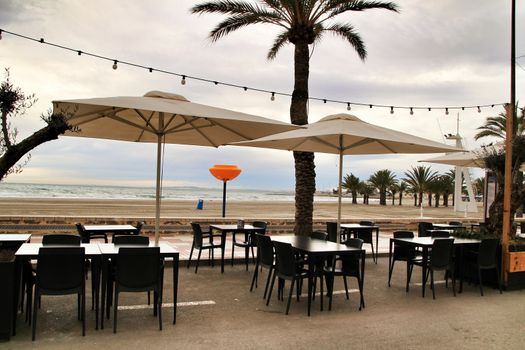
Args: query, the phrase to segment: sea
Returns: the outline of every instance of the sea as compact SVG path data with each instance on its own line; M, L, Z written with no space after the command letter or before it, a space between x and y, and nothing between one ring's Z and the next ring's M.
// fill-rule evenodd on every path
M62 199L123 199L146 200L155 198L155 187L136 187L114 186L88 185L71 185L10 183L0 182L0 198L43 198L47 199L51 198ZM251 189L227 188L227 200L250 201L280 201L285 202L294 201L294 191ZM162 191L162 198L169 200L181 200L196 201L200 199L205 200L222 200L222 188L182 187L164 187ZM314 202L336 202L338 197L324 193L320 193L314 196Z

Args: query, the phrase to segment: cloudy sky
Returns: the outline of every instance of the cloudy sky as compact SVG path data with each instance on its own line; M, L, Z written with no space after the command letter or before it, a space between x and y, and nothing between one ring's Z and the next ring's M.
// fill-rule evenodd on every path
M496 104L495 108L459 111L460 131L467 148L474 148L491 140L474 142L473 136L486 117L500 113L503 109L499 104L509 101L510 0L442 0L438 1L396 0L401 10L399 14L379 10L343 15L339 20L355 25L366 44L369 58L363 63L350 46L340 39L327 35L313 49L310 67L310 95L327 99L399 106L463 106ZM198 1L182 0L136 1L68 0L1 0L0 5L0 28L9 31L120 60L188 75L291 94L293 83L293 49L287 45L274 61L266 61L266 55L277 32L275 28L263 25L245 28L215 43L210 42L206 35L222 17L211 15L193 16L188 10ZM142 95L149 90L163 90L183 95L191 101L259 115L287 122L290 98L278 96L272 103L269 95L189 80L183 87L177 77L121 65L114 71L109 62L61 50L3 33L0 43L0 68L10 68L12 82L28 93L35 93L39 100L26 116L15 121L21 139L43 126L38 116L50 109L52 100L127 95ZM23 172L6 178L8 182L128 185L154 186L155 145L63 137L58 140L38 147ZM222 147L218 149L190 146L167 145L164 175L166 185L220 186L207 169L214 164L237 164L244 172L231 186L249 188L294 189L293 154L283 151ZM456 133L456 112L419 110L412 117L407 110L396 110L393 115L386 109L353 106L351 113L366 121L442 142L443 134ZM377 170L390 169L400 176L418 161L433 155L386 155L382 156L345 156L344 173L353 173L364 179ZM525 46L525 2L517 1L517 54L521 67L517 67L517 98L523 106L525 99ZM337 181L337 156L316 154L317 187L321 190L335 188ZM309 120L314 122L329 114L346 113L346 105L310 101ZM450 167L433 165L434 170L445 171Z

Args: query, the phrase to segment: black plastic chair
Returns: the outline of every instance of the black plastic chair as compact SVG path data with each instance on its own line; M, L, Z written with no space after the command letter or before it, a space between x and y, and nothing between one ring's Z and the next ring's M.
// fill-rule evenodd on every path
M135 225L136 230L135 233L137 235L139 235L140 234L144 225L144 222L140 221Z
M219 234L213 234L209 231L205 233L202 230L200 224L192 222L191 225L193 232L193 240L189 258L187 264L187 268L189 268L194 248L199 250L199 251L195 269L195 273L197 273L201 255L202 250L208 250L210 255L210 262L211 266L214 266L214 249L222 249L221 243L214 242L215 237L223 237ZM204 241L207 240L207 242Z
M484 295L483 290L482 274L482 270L495 269L500 295L502 292L501 281L499 271L498 257L499 239L483 239L480 244L479 251L471 254L474 254L474 261L469 265L473 265L477 268L478 279L480 290L481 297Z
M91 239L103 239L105 243L108 243L107 233L89 233L85 230L84 226L80 223L76 223L75 225L79 234L80 235L82 239L82 243L90 243Z
M333 242L337 242L337 233L338 235L337 228L337 223L335 222L326 222L326 231L328 235L327 240Z
M418 237L425 237L429 236L427 230L429 230L433 229L433 224L429 222L419 222L418 225Z
M126 235L115 235L113 238L113 243L116 245L149 245L149 237L147 236L135 235L128 235L124 234Z
M359 239L363 240L363 243L371 245L373 261L377 263L377 257L374 250L373 235L373 229L369 228L370 229L365 229L361 228L356 231L355 238L359 238ZM374 226L375 224L374 222L370 221L361 221L360 220L359 225L364 226Z
M407 273L409 269L409 261L413 259L416 255L416 250L414 247L410 247L403 245L401 245L394 243L393 247L392 260L389 269L388 286L391 287L391 279L394 267L395 261L403 261L407 262ZM411 231L396 231L392 233L394 238L414 238L414 233Z
M250 292L253 291L253 286L257 287L257 281L259 273L259 267L269 269L268 276L266 282L263 298L266 299L267 292L272 275L274 273L275 269L274 246L273 245L270 237L265 235L260 234L256 234L256 238L258 245L258 253L257 258L256 265L250 288Z
M444 271L451 274L452 278L452 283L454 296L456 296L455 287L455 267L453 259L454 247L454 238L438 238L434 240L432 247L432 253L427 264L427 273L423 282L423 289L425 289L429 274L431 279L431 287L434 300L435 298L434 273L436 271ZM423 261L419 259L412 260L406 287L407 291L408 291L413 266L416 265L422 266Z
M266 305L269 305L274 284L276 277L284 281L289 280L291 282L285 315L289 313L290 305L294 287L296 282L298 283L297 289L297 299L299 299L300 291L300 284L302 280L308 278L308 271L298 265L297 265L293 248L291 244L275 241L273 243L275 249L276 259L276 269L272 279Z
M324 241L328 240L328 233L324 231L316 230L309 235L309 237L313 239L324 240Z
M255 236L255 231L247 232L248 233L234 231L232 234L232 254L231 263L233 267L234 261L234 250L236 246L245 249L246 253L245 258L246 270L248 270L248 266L249 260L248 250L251 250L252 258L255 262L254 248L257 247L257 244ZM263 221L253 221L252 226L263 229L263 231L257 231L258 233L265 234L267 226L267 222ZM238 234L242 234L243 238L240 242L238 239Z
M449 223L447 224L454 226L458 226L462 227L463 225L463 223L458 221L449 221Z
M76 246L80 246L81 242L81 238L79 235L65 234L46 234L42 236L42 243L44 246L47 245L59 245Z
M159 326L159 330L163 330L162 329L163 264L160 255L160 247L136 247L130 248L122 247L119 250L116 266L114 308L114 322L113 333L117 332L117 314L119 302L119 294L122 292L145 292L154 291L154 317L158 312Z
M365 307L364 300L363 289L362 287L364 282L361 275L360 266L360 258L355 256L341 256L340 260L341 262L341 268L336 268L334 264L325 268L325 275L329 283L327 282L329 295L329 310L331 310L333 294L334 282L335 276L342 276L343 278L347 300L349 300L349 296L347 278L345 277L354 277L357 279L360 293L360 303L359 310ZM346 246L362 249L363 240L358 238L351 238L344 241Z
M430 235L432 239L433 238L449 238L451 235L449 231L443 230L433 230Z
M39 250L33 307L32 334L32 340L35 341L38 306L42 295L61 295L78 294L78 319L82 321L82 335L85 336L85 280L84 276L85 266L85 251L83 247L43 247Z

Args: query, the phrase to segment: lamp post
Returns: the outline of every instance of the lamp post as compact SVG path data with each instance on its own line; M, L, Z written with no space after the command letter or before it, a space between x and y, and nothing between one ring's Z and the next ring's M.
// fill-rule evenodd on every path
M234 165L215 165L209 169L210 173L216 178L221 181L223 181L223 198L222 213L222 217L225 217L226 201L226 193L227 181L233 180L235 178L241 173L241 169Z

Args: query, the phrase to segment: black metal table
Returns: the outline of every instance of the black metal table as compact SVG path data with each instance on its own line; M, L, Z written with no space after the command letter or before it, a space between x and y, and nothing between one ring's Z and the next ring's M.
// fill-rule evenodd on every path
M84 225L84 230L88 235L97 234L111 234L112 237L120 233L124 233L137 232L137 228L134 226L125 224L111 225L106 225Z
M101 252L99 249L98 244L94 243L82 243L80 246L85 248L85 258L91 260L92 268L92 279L94 282L95 309L96 317L96 322L95 329L98 329L99 311L99 294L100 272ZM16 264L16 272L19 277L22 270L22 262L24 261L38 259L39 249L44 245L41 243L25 243L15 252ZM68 247L63 245L47 245L44 247ZM17 284L17 289L20 287ZM20 293L17 292L16 296ZM16 313L15 318L16 320Z
M361 257L361 289L363 288L365 261L365 250L346 246L347 245L321 240L315 239L305 236L283 235L277 236L270 236L272 240L291 244L294 249L300 252L308 255L308 316L310 316L311 305L315 264L319 258L323 258L327 256L338 256L359 254ZM364 306L364 299L360 297L360 305ZM321 304L323 299L321 296Z
M429 248L431 248L435 238L427 237L415 237L413 238L390 238L389 249L389 266L391 266L391 262L394 242L396 244L413 247L417 247L422 249L422 260L423 258L422 267L422 297L425 297L425 278L427 269L428 255ZM476 239L454 238L454 246L459 248L460 255L457 257L459 276L460 274L460 284L459 293L462 292L463 281L461 264L463 259L463 247L466 245L477 245L481 243L481 241Z
M224 260L226 237L227 233L229 232L233 234L239 233L243 233L245 236L245 241L247 241L246 235L251 232L264 232L265 229L260 227L255 227L249 224L245 224L241 227L235 224L213 224L209 226L213 234L213 230L218 230L221 234L221 273L225 272L224 271ZM245 255L247 261L248 259L249 247L245 247Z
M144 247L140 245L117 245L110 243L99 243L98 246L100 250L102 257L102 304L101 308L102 312L101 323L101 328L104 329L104 315L106 299L105 297L108 277L107 277L109 265L108 263L110 258L117 256L120 247L131 248ZM168 243L160 242L158 246L160 249L160 256L163 258L173 258L173 310L173 324L176 324L177 299L178 293L179 256L179 251L178 251ZM150 242L149 246L154 247L156 243ZM109 319L109 308L107 316Z
M370 226L357 224L341 224L340 227L354 235L355 238L360 230L370 230L375 231L376 244L375 247L375 253L374 255L374 250L372 248L372 256L373 260L377 265L378 249L378 240L380 227L377 225Z

